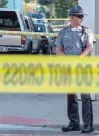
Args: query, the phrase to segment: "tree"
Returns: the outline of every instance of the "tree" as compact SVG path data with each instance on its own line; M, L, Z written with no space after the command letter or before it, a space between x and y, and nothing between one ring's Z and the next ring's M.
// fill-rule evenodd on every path
M47 5L52 3L52 0L38 0L38 3L41 5Z
M55 13L57 18L64 18L68 16L68 10L73 6L77 4L77 0L57 0L55 3Z
M0 0L0 8L2 8L6 7L6 6L8 2L8 0Z

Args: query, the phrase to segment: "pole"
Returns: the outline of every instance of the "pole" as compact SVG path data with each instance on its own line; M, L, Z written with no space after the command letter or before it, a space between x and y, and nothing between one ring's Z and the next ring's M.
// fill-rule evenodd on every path
M54 1L52 0L52 13L54 16Z
M13 7L15 10L15 0L13 0Z

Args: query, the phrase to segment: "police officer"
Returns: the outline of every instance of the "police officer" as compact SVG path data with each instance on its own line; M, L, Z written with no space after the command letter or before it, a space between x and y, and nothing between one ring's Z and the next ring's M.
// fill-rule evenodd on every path
M73 55L86 56L90 55L94 48L93 42L94 44L95 40L95 39L91 31L87 28L83 26L82 25L83 18L85 14L83 14L83 10L82 7L78 6L75 6L69 10L70 24L69 26L65 28L61 31L60 32L58 37L57 38L55 43L56 47L56 54L61 55ZM80 123L78 111L78 107L77 96L74 94L68 94L67 97L67 101L68 105L67 107L68 117L70 121L68 127L63 127L62 130L63 132L74 131L80 131ZM91 99L90 94L81 94L82 104L82 116L84 124L84 126L81 131L83 133L89 133L93 131L93 116L92 103Z

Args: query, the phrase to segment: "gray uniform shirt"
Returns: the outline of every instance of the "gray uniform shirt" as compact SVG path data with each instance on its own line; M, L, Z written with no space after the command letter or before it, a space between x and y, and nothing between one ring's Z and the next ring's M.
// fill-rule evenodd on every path
M86 46L88 42L91 43L92 47L93 46L93 42L96 41L93 34L90 30L86 28L85 31L86 29L86 36L84 33L82 36L82 27L80 26L73 28L72 29L69 25L69 27L65 28L60 32L58 37L57 38L55 42L55 45L59 47L62 47L63 49L64 54L69 55L80 55L83 51L83 50Z

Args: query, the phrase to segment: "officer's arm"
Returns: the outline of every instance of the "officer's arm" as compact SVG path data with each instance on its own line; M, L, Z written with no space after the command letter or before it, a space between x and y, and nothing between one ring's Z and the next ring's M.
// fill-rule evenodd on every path
M63 48L63 44L62 40L63 36L63 31L61 31L56 39L55 43L56 47L56 54L59 55L64 55Z
M94 36L90 30L87 32L88 35L86 43L86 48L85 49L80 56L88 56L94 49L94 47L93 43L97 41L95 40Z
M93 44L89 43L87 43L86 48L81 54L80 56L87 56L92 52L94 48L93 49Z

